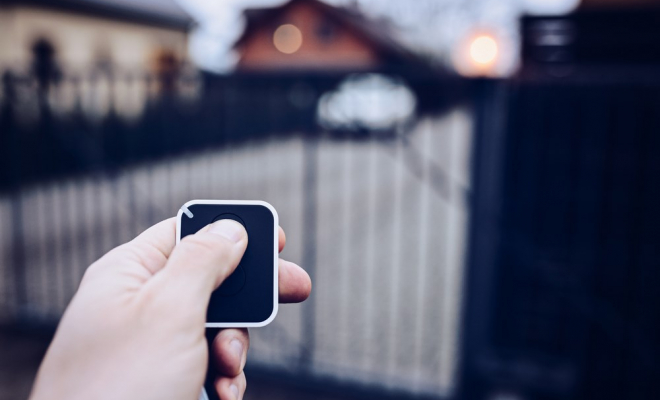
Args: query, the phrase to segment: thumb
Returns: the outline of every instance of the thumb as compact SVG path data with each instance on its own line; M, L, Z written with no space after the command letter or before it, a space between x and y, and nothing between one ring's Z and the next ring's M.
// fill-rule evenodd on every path
M232 220L220 220L204 228L195 234L187 236L174 248L165 266L148 284L159 296L165 296L188 308L197 304L205 312L211 294L237 267L245 251L248 241L247 233L241 224Z

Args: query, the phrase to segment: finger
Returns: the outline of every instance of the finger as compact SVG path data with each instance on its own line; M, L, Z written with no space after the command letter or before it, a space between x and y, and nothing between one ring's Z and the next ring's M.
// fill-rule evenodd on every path
M242 372L246 362L249 345L249 337L248 330L244 328L242 329L225 329L220 331L213 341L212 346L212 354L218 373L223 376L230 377L236 377Z
M164 267L176 243L176 218L169 218L147 229L126 245L133 248L137 253L141 260L142 265L144 266L153 274Z
M142 279L147 279L164 267L175 244L176 221L173 217L159 223L149 228L133 240L110 251L100 259L89 267L86 272L85 279L97 272L104 273L110 271L114 273L123 272L130 274L138 271Z
M280 227L278 227L278 236L279 252L281 252L285 246L286 242L286 236L284 230Z
M175 245L176 239L176 218L172 217L162 221L145 230L130 242L139 245L144 245L152 247L162 253L167 257L170 255Z
M248 241L247 233L241 224L231 220L220 220L206 227L194 234L184 237L173 250L165 267L146 285L159 293L170 293L183 304L192 303L202 307L204 312L207 304L198 300L210 298L211 292L216 288L234 271L245 251Z
M243 398L246 388L246 380L245 375L246 374L242 373L236 377L231 378L227 377L219 377L215 382L215 386L218 396L220 400L239 400Z
M308 298L311 292L312 284L310 277L301 267L291 262L279 258L278 278L279 282L279 303L294 303L301 302Z

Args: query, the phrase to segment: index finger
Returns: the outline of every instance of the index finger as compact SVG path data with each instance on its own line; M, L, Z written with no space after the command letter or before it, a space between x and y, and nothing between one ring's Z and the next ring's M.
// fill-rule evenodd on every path
M128 255L139 265L143 267L152 275L159 271L164 267L172 252L175 246L176 240L176 218L169 218L150 227L129 242L122 245L108 252L101 260L111 264L117 264L112 261L118 258L124 261Z
M286 242L286 236L284 231L281 226L278 226L278 243L279 247L278 251L281 252L285 246Z

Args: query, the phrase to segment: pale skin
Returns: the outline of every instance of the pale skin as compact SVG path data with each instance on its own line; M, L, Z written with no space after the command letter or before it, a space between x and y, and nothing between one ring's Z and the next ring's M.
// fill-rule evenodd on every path
M221 400L242 399L246 388L245 367L249 342L248 329L223 329L215 336L210 357L205 336L206 310L211 293L236 268L247 246L248 237L241 224L228 220L219 221L184 239L175 248L175 219L168 219L152 227L133 240L112 250L88 268L76 294L66 310L38 373L31 395L31 400L54 399L123 399L127 400L166 399L197 400L204 380L208 362L214 362L220 374L215 381L215 387ZM302 268L290 262L279 259L279 298L281 303L302 302L310 295L311 280ZM279 233L279 250L283 249L286 239L281 227Z

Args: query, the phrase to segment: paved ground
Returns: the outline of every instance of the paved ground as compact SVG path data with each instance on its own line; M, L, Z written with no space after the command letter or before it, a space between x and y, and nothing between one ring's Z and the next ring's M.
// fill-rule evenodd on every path
M0 382L0 400L10 400L27 399L39 364L46 350L50 339L48 335L40 334L12 329L0 329ZM349 389L341 394L335 386L331 392L322 386L317 386L313 389L301 382L297 384L285 383L275 377L260 372L250 375L248 372L249 389L246 393L245 400L301 400L305 399L326 400L344 399L359 400L365 400L372 397L353 392Z
M24 332L0 330L0 380L0 400L7 400L26 399L29 393L37 368L45 352L49 340L49 336L28 335Z

